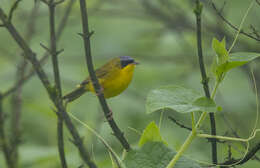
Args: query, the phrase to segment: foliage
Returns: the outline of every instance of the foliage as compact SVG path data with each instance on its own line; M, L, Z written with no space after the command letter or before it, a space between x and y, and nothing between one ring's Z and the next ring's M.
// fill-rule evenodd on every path
M260 70L259 61L259 42L245 36L242 32L248 32L252 35L256 34L260 26L256 19L260 12L258 4L253 8L247 17L235 47L229 50L234 37L233 29L223 21L208 3L204 3L202 17L202 40L206 70L210 65L214 76L208 76L210 89L217 85L216 98L209 99L204 97L200 80L200 73L196 55L195 20L191 10L194 6L194 1L173 1L143 0L123 1L115 4L107 1L89 1L89 27L95 32L91 39L91 46L94 64L98 67L114 56L129 55L135 58L140 64L136 69L132 83L124 93L117 97L107 100L113 112L113 116L129 141L133 150L128 153L124 154L123 160L127 167L165 167L179 150L188 132L168 120L168 116L172 116L182 124L193 125L187 122L193 113L196 122L201 112L214 112L217 117L217 134L221 135L246 137L255 120L255 91L252 86L250 70L253 64L257 87L259 85ZM30 168L61 167L57 148L57 115L52 111L54 107L37 77L33 77L23 84L18 97L21 103L19 151L19 168ZM62 89L63 94L70 91L88 75L85 63L82 39L77 34L81 30L79 5L77 1L73 8L64 31L57 45L58 49L65 49L58 57L59 61ZM41 4L35 17L36 23L34 30L28 28L31 10L35 7L35 2L23 0L19 3L12 16L12 22L24 39L29 29L32 35L30 46L40 59L46 51L39 44L49 45L49 10L45 5ZM107 122L105 122L95 95L87 94L67 106L69 111L96 130L119 155L122 151L122 147L112 134ZM23 61L21 57L23 53L4 27L0 27L0 93L4 93L16 83L18 73ZM73 120L86 146L91 154L91 158L100 168L111 168L111 159L105 147L89 132L80 124ZM207 140L195 139L183 157L177 162L176 167L203 167L198 164L198 160L211 163L211 150ZM218 143L219 164L229 159L229 145L231 145L231 158L241 158L245 150L244 145L230 141L229 143ZM246 6L250 2L241 0L232 4L228 2L223 8L222 14L232 23L239 23ZM69 167L80 167L82 162L77 150L71 141L71 136L65 127L64 137L66 158ZM4 99L3 104L5 131L7 138L12 138L12 118L16 106L11 95ZM60 21L70 0L67 0L56 9L56 26ZM7 14L15 0L0 0L0 6ZM47 59L44 69L52 84L53 75L51 61ZM236 167L242 168L251 167L259 167L259 161L250 161ZM210 133L208 123L206 120L197 133ZM2 164L6 161L0 146L0 158L1 168L8 168ZM254 147L260 142L256 136L250 143L250 147ZM215 1L217 7L221 7L224 0ZM50 84L50 90L56 95L57 89ZM162 121L159 129L153 121L157 121ZM30 71L31 67L29 64L25 70L26 74ZM137 132L144 128L141 138ZM255 31L249 25L256 27Z

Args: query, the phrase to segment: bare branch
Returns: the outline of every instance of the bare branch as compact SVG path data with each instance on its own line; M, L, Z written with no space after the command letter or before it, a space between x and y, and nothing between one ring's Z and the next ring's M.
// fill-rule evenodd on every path
M22 0L16 0L12 6L11 8L8 16L8 20L11 22L13 15L19 4Z
M174 123L182 128L184 128L190 131L192 131L192 128L187 126L186 126L178 121L173 117L172 116L168 116L169 119L174 122Z
M14 163L12 159L11 149L10 149L8 141L5 135L5 131L4 124L5 119L2 105L3 103L3 97L1 93L0 94L0 146L2 147L3 151L7 166L9 167L7 168L15 168L15 167Z
M217 8L215 4L212 2L212 6L213 8L216 12L219 17L228 25L235 30L238 31L239 29L224 17L221 13ZM250 34L242 30L241 29L240 33L248 37L257 41L260 41L260 38L258 38L254 36L253 36Z
M69 17L69 15L73 6L76 1L77 0L70 0L69 4L68 4L63 16L58 27L57 34L57 40L58 42L62 34L64 29L66 26L67 21ZM29 73L24 76L20 81L16 83L6 91L4 92L3 93L3 97L9 96L12 93L20 86L24 84L35 74L35 70L32 68L29 72ZM40 60L40 64L42 65L46 63L47 58L49 57L49 53L47 52L46 51Z
M259 40L260 38L260 34L259 33L253 25L250 25L251 30L252 29L254 35L255 33L255 35Z
M260 143L259 143L251 149L246 155L247 156L238 159L234 159L232 158L227 161L223 162L225 163L220 163L220 165L228 165L232 164L237 165L241 165L245 163L249 160L253 158L255 155L260 149ZM223 166L220 168L224 168L227 166Z
M57 95L50 83L47 77L45 72L44 72L40 63L36 57L36 55L21 36L13 25L7 18L2 8L0 6L0 18L2 21L6 26L5 27L16 42L24 52L24 57L29 61L30 61L47 92L50 98L56 107L56 108L60 110L63 118L66 124L66 125L74 139L77 145L80 154L85 163L89 165L90 168L96 168L96 165L92 162L88 153L85 148L81 139L76 129L62 104L56 101L57 97Z
M258 0L256 0L257 3L260 7L260 1Z
M41 45L50 53L52 57L53 73L54 73L55 85L57 92L56 102L60 105L57 107L63 106L62 97L62 91L61 86L59 68L58 59L57 55L58 57L57 46L56 48L57 42L55 28L55 17L56 5L53 0L52 0L46 5L48 5L49 11L49 19L50 39L50 44L51 48L49 49L42 44ZM68 167L67 165L64 148L63 126L63 118L61 112L62 114L62 109L58 108L58 112L56 113L58 118L57 125L57 135L58 147L59 155L62 167L62 168L66 168Z

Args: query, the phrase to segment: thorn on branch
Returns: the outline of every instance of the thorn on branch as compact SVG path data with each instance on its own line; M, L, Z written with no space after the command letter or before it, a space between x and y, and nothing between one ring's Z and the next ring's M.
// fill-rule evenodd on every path
M250 29L251 28L254 35L259 39L260 39L260 35L256 28L252 25L250 25Z
M41 43L40 42L41 47L42 47L50 54L51 54L51 50L43 44Z
M54 4L55 6L64 2L66 0L60 0L56 2L54 2Z
M83 164L78 167L79 168L84 168L84 165Z
M16 0L12 6L8 15L8 21L11 22L13 15L18 6L18 4L23 0Z
M59 50L56 52L56 55L62 54L61 53L65 50L63 49Z
M79 35L83 38L90 39L90 38L94 33L94 31L89 32L91 33L85 35L82 33L78 33L78 35Z
M202 85L203 84L204 85L209 83L210 78L208 77L204 78L201 80Z

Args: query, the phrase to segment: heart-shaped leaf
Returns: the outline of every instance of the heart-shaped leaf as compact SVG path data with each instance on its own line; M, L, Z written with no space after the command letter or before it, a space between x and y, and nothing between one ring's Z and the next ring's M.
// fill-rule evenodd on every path
M217 107L213 100L208 100L206 101L207 98L203 98L200 94L193 90L178 86L165 86L151 91L148 95L146 103L146 107L147 113L151 113L159 110L166 109L171 109L177 112L182 113L187 113L197 111L211 112L215 112L217 111ZM203 103L198 103L198 99L203 100ZM215 104L214 106L212 105Z
M145 144L139 149L135 150L131 150L127 155L123 162L124 162L127 168L165 168L176 153L176 152L170 149L160 142L149 142ZM177 162L175 166L175 168L202 168L196 162L185 157L181 157Z

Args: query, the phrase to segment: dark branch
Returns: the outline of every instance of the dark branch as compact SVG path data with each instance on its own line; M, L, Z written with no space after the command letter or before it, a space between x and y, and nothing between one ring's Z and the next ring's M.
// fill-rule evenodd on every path
M57 34L57 40L58 42L60 38L66 25L70 13L74 3L75 3L75 0L70 0L69 4L68 4L63 16L58 27ZM3 97L7 97L8 96L16 90L21 86L27 82L35 74L35 70L32 68L29 72L29 73L24 76L20 81L16 83L6 91L4 92L3 93ZM49 54L50 53L46 52L45 53L40 60L40 63L41 65L44 64L49 56Z
M202 50L202 43L201 24L201 15L203 7L199 0L196 0L196 6L194 12L196 16L196 20L197 28L196 26L197 32L197 42L198 56L200 68L201 75L202 79L202 83L205 95L206 95L206 97L210 99L211 98L208 83L209 79L207 76L205 68ZM213 164L217 164L217 143L215 139L211 141L212 149L212 160ZM215 120L214 113L209 113L210 119L211 129L211 133L212 135L216 135L216 125Z
M18 89L13 93L11 100L12 108L12 112L10 125L11 131L10 142L10 146L12 153L13 163L17 166L19 162L19 145L21 142L21 124L22 102L22 85L19 85ZM28 18L28 22L26 26L25 37L24 37L28 44L30 42L35 33L35 22L37 18L38 14L39 4L38 2L37 4L35 4L30 13ZM19 64L16 71L16 84L18 84L20 80L24 78L25 73L28 63L23 57ZM20 53L21 56L24 53Z
M228 161L224 161L226 162L219 164L222 165L231 165L229 164L241 165L247 162L248 160L253 159L253 158L255 155L260 149L260 143L259 143L249 151L244 158L234 159L229 159ZM224 168L229 166L223 166L220 168Z
M255 36L259 39L260 39L260 35L256 28L252 25L250 25L251 30L252 29L254 35L255 33Z
M23 0L16 0L12 6L9 13L8 18L9 21L11 22L13 15L18 6L18 4Z
M2 8L0 6L0 18L5 25L6 28L13 38L23 51L24 53L24 57L29 61L30 61L37 74L45 88L50 98L55 105L57 109L61 111L62 116L66 124L66 125L74 139L77 145L80 154L85 163L91 168L96 168L96 165L92 162L88 153L85 148L81 139L77 131L70 118L66 112L64 106L56 101L57 95L58 94L55 94L54 90L50 83L37 58L36 59L36 54L33 52L25 41L20 35L16 29L13 25L7 18Z
M120 142L124 148L128 151L130 150L130 146L123 134L115 122L113 118L109 115L111 112L109 108L102 92L99 91L101 91L101 87L99 83L98 82L94 69L91 55L90 38L91 32L90 34L88 23L88 18L87 14L86 1L84 0L80 0L80 4L82 23L83 36L84 44L84 48L85 50L87 67L89 72L90 78L94 86L96 92L98 96L98 98L104 112L106 118L114 133L114 134Z
M4 155L8 168L15 168L14 161L13 163L12 157L11 150L8 143L9 142L6 137L5 134L4 124L5 118L2 105L3 103L3 97L1 93L0 94L0 146L3 150Z
M224 17L221 13L217 8L215 4L212 2L212 6L213 8L216 12L219 17L228 25L235 30L238 31L239 29ZM250 34L242 30L241 29L239 33L243 34L244 35L257 41L260 41L260 38L258 38L254 36L253 36Z
M256 0L257 3L260 7L260 1L258 0Z
M184 128L190 131L192 131L192 128L187 126L186 126L178 121L173 117L172 116L168 116L169 119L174 122L174 123L182 128Z
M49 10L49 19L50 39L50 44L51 48L49 49L43 45L42 46L48 51L49 51L52 57L53 72L54 74L55 88L57 92L56 103L60 105L58 107L62 106L62 91L61 86L59 69L58 58L58 54L56 45L57 43L55 29L55 17L56 3L54 3L54 0L52 0L47 3ZM63 127L63 119L61 113L62 110L58 108L57 117L57 135L58 147L59 155L61 163L62 168L66 168L68 167L67 165L64 148L64 144Z

